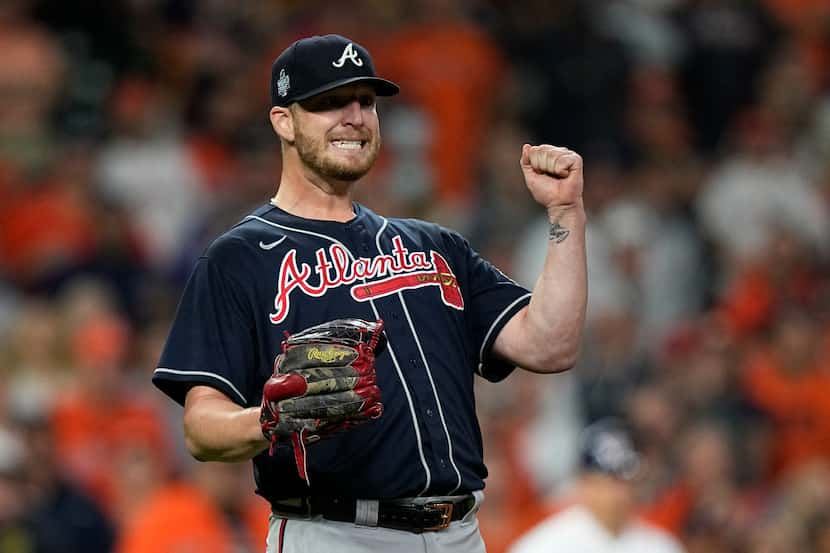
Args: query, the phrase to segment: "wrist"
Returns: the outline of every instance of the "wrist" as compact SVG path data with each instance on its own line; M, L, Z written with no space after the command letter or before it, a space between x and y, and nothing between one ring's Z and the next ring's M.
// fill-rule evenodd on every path
M244 425L249 431L247 437L247 441L252 445L262 443L269 443L263 431L263 426L261 418L261 408L251 407L240 412L240 416L245 420Z
M565 220L585 220L585 212L582 200L579 200L578 202L570 204L560 204L549 206L547 208L548 219L551 224L560 224Z
M584 209L580 200L578 204L558 205L548 207L548 218L550 224L548 238L550 241L558 244L566 240L572 231L584 228L586 220Z

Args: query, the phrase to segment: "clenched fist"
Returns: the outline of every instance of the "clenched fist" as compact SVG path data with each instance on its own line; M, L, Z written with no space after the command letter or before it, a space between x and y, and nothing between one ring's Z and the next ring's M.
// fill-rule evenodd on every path
M534 199L549 210L565 208L582 205L583 179L583 162L581 156L569 149L545 144L536 146L525 144L522 148L520 164L523 172L526 184Z

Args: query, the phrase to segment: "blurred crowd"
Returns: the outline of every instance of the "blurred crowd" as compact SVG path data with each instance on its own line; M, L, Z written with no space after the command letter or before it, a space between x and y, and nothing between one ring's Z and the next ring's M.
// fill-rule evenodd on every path
M401 84L402 94L379 105L384 146L378 165L360 185L360 200L383 215L425 217L462 232L483 255L528 287L536 280L546 246L547 220L525 189L517 163L522 142L567 145L585 157L590 290L586 341L576 369L546 377L518 371L501 384L479 383L478 402L489 475L480 522L489 553L501 553L522 533L566 502L575 471L578 434L588 423L613 415L632 425L647 465L637 484L639 516L675 535L690 553L830 553L830 3L823 0L396 0L231 2L227 0L8 0L0 3L0 468L0 552L247 553L263 551L269 505L253 494L250 464L195 463L184 450L179 409L149 384L181 289L196 258L214 236L275 193L280 169L278 142L267 121L270 62L299 36L334 32L354 38L372 50L379 73Z

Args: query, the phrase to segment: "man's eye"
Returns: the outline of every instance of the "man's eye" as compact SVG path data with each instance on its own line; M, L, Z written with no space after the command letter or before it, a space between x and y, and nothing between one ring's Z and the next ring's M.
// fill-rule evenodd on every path
M306 110L314 112L327 111L342 107L342 102L337 97L331 96L324 96L322 97L314 98L308 101L301 102Z
M303 107L310 111L327 111L340 109L348 105L353 101L357 101L361 107L370 108L374 106L376 102L375 96L370 94L355 96L341 96L335 95L318 97L304 103Z
M327 109L332 109L342 107L343 102L340 98L336 97L327 97L323 103L323 107Z

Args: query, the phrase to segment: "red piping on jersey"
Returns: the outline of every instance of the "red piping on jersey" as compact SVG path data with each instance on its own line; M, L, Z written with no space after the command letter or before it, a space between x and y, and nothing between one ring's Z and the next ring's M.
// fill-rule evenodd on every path
M287 519L282 519L280 525L278 536L277 553L283 553L283 549L285 529L287 523Z

